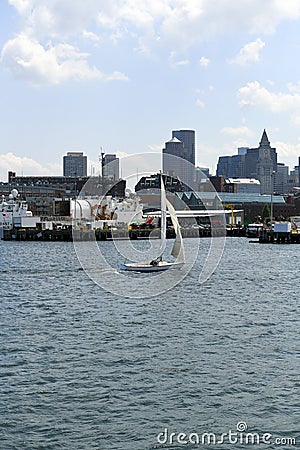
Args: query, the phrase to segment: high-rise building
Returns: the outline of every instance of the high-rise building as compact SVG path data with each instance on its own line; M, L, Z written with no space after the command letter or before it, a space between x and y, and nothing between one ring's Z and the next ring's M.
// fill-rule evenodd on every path
M195 130L172 130L172 139L165 143L165 147L163 150L163 172L172 176L176 176L187 185L193 188L195 180Z
M87 156L84 156L82 152L68 152L66 156L63 157L63 176L81 176L86 177L87 175Z
M116 157L116 154L105 154L103 158L103 176L111 179L115 181L119 180L119 158Z
M271 178L273 172L277 172L277 156L276 149L271 147L265 129L264 131L258 148L249 148L245 147L239 149L239 154L232 156L224 156L219 158L217 169L217 176L222 176L232 178L254 178L260 180L261 194L270 194L272 190L273 186Z
M295 187L299 187L299 167L295 165L294 170L291 170L289 175L288 178L288 191L291 192L293 191Z
M217 168L217 173L216 171L217 176L221 176L233 178L245 178L245 154L237 154L239 155L227 156L219 157Z
M284 194L288 192L288 180L289 168L287 165L286 167L284 163L278 163L277 166L277 171L274 175L274 193L279 194Z
M231 166L232 156L220 156L218 159L216 174L217 177L229 177L231 172Z
M173 176L177 177L181 180L183 180L185 176L184 163L184 156L184 144L180 140L174 137L165 143L165 147L163 150L163 173Z
M193 130L173 130L172 133L172 138L175 138L174 137L178 139L183 143L184 147L184 159L185 159L195 166L195 131Z

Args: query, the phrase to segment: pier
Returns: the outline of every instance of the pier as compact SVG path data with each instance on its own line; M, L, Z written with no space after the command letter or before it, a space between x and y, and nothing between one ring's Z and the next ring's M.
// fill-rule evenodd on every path
M90 241L95 239L98 241L104 241L118 239L128 239L132 240L145 239L160 239L160 228L148 229L135 229L129 230L124 228L114 229L98 229L94 230L78 229L74 230L71 225L67 227L60 229L47 229L43 230L34 228L12 228L3 230L3 240L8 241L72 241L74 236L74 240ZM204 228L197 228L190 227L181 229L183 238L208 238L212 236L212 231L210 227ZM237 230L230 229L226 230L227 236L243 236L246 234L242 228ZM213 236L224 236L224 228L220 227L219 229L213 229ZM174 229L170 227L167 230L167 239L175 239L175 234Z
M265 229L267 230L262 230L259 237L259 243L266 244L299 244L300 242L300 232L296 231L284 232L275 232L272 230Z

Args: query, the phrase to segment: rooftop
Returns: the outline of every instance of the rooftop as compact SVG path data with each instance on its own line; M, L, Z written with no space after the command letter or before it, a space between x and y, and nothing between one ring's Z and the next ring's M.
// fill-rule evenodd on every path
M175 194L184 201L184 195L189 200L194 196L198 200L205 201L209 200L213 200L217 198L223 203L260 203L271 203L271 195L262 195L254 193L228 193L206 192L179 192ZM272 203L277 204L285 204L284 196L280 195L272 195Z
M260 181L254 178L226 178L225 181L230 183L243 184L255 184L260 185Z

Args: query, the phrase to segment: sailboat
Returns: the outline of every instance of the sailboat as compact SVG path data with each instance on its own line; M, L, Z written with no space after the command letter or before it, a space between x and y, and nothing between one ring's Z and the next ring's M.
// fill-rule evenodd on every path
M180 269L185 263L185 257L182 237L179 224L174 207L169 201L166 196L165 186L162 175L160 175L161 185L161 231L159 252L157 257L150 262L140 263L123 263L120 268L121 270L141 272L157 272L175 268ZM171 262L163 261L163 255L165 251L166 245L167 212L168 209L176 235L171 254L177 261Z

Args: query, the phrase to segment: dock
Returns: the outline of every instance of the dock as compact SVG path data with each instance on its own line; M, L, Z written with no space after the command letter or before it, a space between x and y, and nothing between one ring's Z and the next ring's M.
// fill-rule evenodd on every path
M98 229L94 230L78 229L75 230L70 226L62 229L47 229L43 230L34 228L18 228L4 229L2 239L6 241L72 241L74 236L75 240L90 241L95 239L98 241L106 241L118 239L128 239L132 240L145 239L160 239L160 228L150 229L135 229L129 230L124 228L116 229ZM211 228L201 228L185 227L180 230L184 238L208 238L212 236L212 232ZM226 229L227 236L244 236L245 234L243 229L238 230ZM175 239L175 233L173 227L168 227L166 235L167 239ZM224 236L224 228L220 227L220 229L213 228L213 236Z
M300 244L300 233L298 230L296 231L293 230L289 232L275 232L272 230L262 230L259 237L259 243L266 244Z

